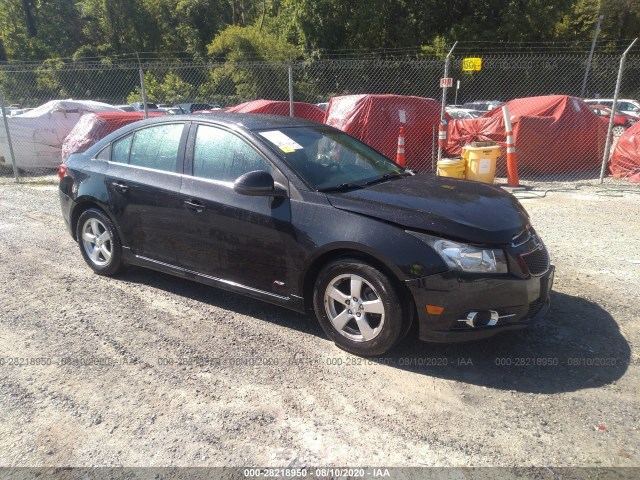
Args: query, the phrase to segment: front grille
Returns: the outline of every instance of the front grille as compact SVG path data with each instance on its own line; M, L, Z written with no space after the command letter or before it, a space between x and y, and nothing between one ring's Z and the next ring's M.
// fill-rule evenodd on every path
M548 270L550 265L548 252L544 246L541 246L540 248L521 255L521 257L528 269L531 275L538 276L544 274Z
M543 308L544 304L541 299L537 299L529 304L529 309L527 317L532 318Z

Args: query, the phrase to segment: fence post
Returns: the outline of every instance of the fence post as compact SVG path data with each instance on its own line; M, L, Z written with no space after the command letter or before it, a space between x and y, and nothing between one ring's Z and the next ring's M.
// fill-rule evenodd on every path
M144 74L138 53L136 52L137 57L139 66L139 74L141 87L141 91L144 113L144 118L147 119L148 117L148 109L146 92L144 78Z
M447 88L443 86L442 91L442 100L440 120L441 125L444 120L445 111L446 97ZM456 41L447 55L445 61L444 78L447 78L449 73L449 67L450 57L458 42ZM442 147L439 145L438 147L437 160L440 161L442 154ZM432 163L432 171L435 172L437 166Z
M592 62L594 52L597 40L599 34L600 28L601 23L604 17L603 15L599 15L594 36L591 48L586 67L582 85L581 93L581 97L585 97L588 78Z
M19 183L19 176L18 169L16 164L14 152L11 138L9 126L7 118L6 113L4 98L1 87L0 89L0 107L2 115L7 138L7 142L9 150L9 154L10 158L13 168L14 177L16 182Z
M293 90L293 81L292 64L290 63L288 67L288 85L289 99L289 103L290 117L294 116Z
M602 184L607 164L610 157L610 153L612 132L619 93L621 85L622 77L627 54L638 40L636 37L626 50L625 50L620 59L619 69L617 79L613 100L607 133L607 134L600 175L600 184Z

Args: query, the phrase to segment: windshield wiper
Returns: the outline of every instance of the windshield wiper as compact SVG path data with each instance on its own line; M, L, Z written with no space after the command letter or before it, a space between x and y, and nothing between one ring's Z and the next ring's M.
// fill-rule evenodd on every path
M367 186L375 184L384 182L388 180L396 178L400 178L411 175L411 173L407 172L402 172L398 173L395 173L385 174L379 177L369 181L363 184L362 186Z
M339 191L338 192L342 191L346 191L352 189L359 189L364 187L364 185L356 183L345 183L338 185L317 190L324 193L329 192Z
M368 186L386 181L391 179L400 178L413 175L410 171L401 172L385 174L379 177L364 183L345 183L335 186L329 187L322 189L317 190L324 193L326 192L339 191L346 191L352 189L359 189Z

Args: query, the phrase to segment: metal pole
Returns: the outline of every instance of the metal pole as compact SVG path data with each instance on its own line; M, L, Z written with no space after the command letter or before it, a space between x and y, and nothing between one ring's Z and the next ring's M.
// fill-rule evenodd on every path
M597 22L594 37L591 48L586 67L582 85L581 93L581 97L585 98L587 82L591 66L597 39L599 34L601 23L604 17L603 15L600 15Z
M606 167L611 153L609 152L611 144L612 132L619 93L627 54L638 40L636 37L625 51L621 57L615 90L613 100L607 133L607 134L600 175L600 184L602 184Z
M447 55L445 59L445 63L444 78L448 78L450 57L458 42L456 41ZM444 121L446 98L447 88L443 86L442 99L440 121L441 123ZM442 148L439 144L438 149L437 160L440 161L442 154ZM436 171L436 166L432 164L432 171Z
M2 93L2 89L0 87L0 107L4 123L6 133L10 159L13 167L13 171L16 182L20 182L19 177L18 169L16 164L14 152L11 138L9 126L6 114L4 98Z
M289 97L290 117L294 117L293 89L293 79L292 66L293 65L289 64L288 69L288 79Z
M141 91L144 113L144 118L147 119L148 117L148 109L146 92L144 78L144 74L138 53L136 52L137 57L139 65L139 74L141 87Z

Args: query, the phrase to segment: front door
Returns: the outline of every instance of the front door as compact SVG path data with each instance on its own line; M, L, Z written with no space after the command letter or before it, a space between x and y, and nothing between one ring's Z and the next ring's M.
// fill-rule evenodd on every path
M276 176L280 175L267 159L252 146L247 140L228 130L208 125L194 125L195 135L191 152L192 175L184 175L181 192L184 205L183 227L184 249L179 252L180 264L186 268L218 279L265 292L279 294L288 290L283 283L287 277L286 240L291 233L291 210L289 198L240 195L233 190L233 181L244 173L257 170L268 171Z

